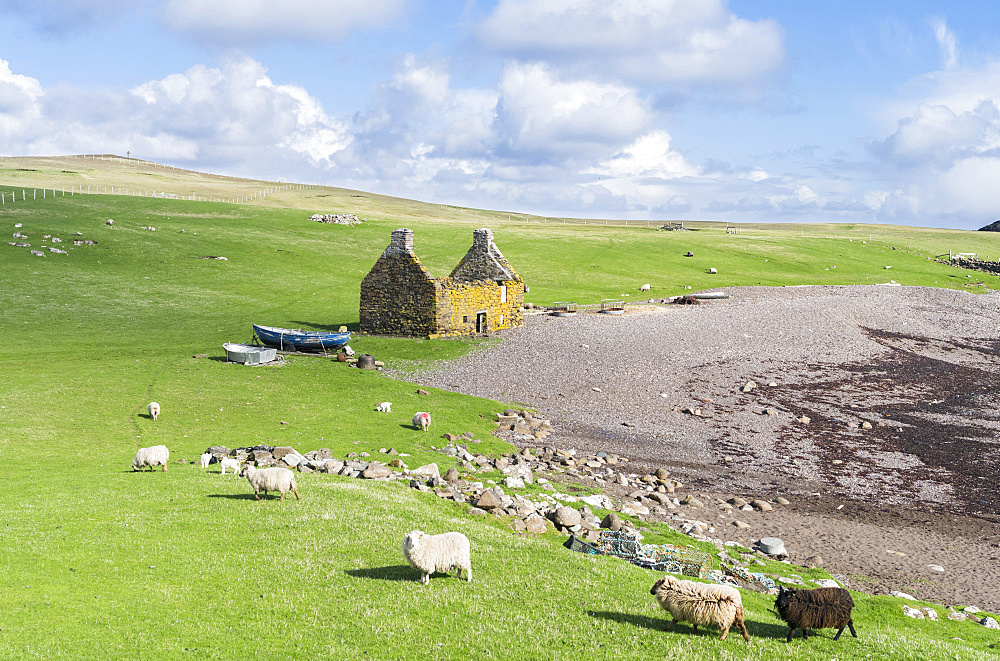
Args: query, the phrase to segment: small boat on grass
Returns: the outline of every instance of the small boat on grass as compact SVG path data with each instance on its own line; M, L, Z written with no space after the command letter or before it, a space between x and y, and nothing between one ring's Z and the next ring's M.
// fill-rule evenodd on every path
M324 352L338 349L348 343L350 339L350 332L346 331L335 332L309 331L263 326L253 324L254 334L261 344L284 351L314 352L319 351Z
M273 348L259 347L246 344L230 343L225 343L223 346L226 353L227 361L244 364L255 365L269 362L275 359L277 350Z

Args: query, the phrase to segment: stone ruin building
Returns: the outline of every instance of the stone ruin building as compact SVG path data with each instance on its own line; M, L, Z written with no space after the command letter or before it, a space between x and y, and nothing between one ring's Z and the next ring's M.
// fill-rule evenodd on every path
M484 228L473 230L473 245L447 278L434 278L421 263L413 249L413 230L403 228L392 231L390 243L361 284L360 299L360 329L362 333L425 337L483 334L520 325L523 321L524 283L494 244L492 230Z

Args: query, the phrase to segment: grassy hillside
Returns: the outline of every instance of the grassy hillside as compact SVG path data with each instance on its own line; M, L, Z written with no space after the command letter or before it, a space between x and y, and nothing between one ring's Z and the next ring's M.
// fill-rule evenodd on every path
M249 339L251 322L320 329L357 324L359 282L385 247L392 228L411 225L418 253L433 274L446 275L470 245L477 213L367 195L365 210L349 191L291 189L244 204L150 198L132 195L57 195L0 206L0 458L7 470L0 548L5 586L0 655L4 658L996 658L996 636L971 623L913 621L900 615L899 601L858 596L855 621L861 638L833 642L831 632L786 646L770 597L747 592L749 646L680 624L672 633L648 591L656 574L610 558L575 555L560 547L561 537L514 535L503 521L466 517L465 508L395 483L372 483L327 475L300 475L301 501L254 501L245 481L172 462L167 473L132 474L129 464L136 448L162 443L192 463L208 445L295 445L301 452L328 446L338 456L384 448L405 452L408 465L454 462L429 448L443 443L439 434L472 431L491 453L507 446L489 436L493 414L507 404L435 390L419 396L415 385L352 369L329 359L293 357L285 366L245 368L223 362L221 343ZM997 279L928 262L916 242L940 252L953 233L898 230L897 241L698 232L654 232L643 227L542 223L540 219L491 225L501 250L529 283L531 300L595 302L652 283L652 297L721 285L886 282L981 289L998 287ZM410 529L464 531L474 543L474 582L467 584L450 576L420 586L398 549ZM466 352L481 341L354 337L352 347L392 364L434 361ZM94 171L63 173L65 162L20 161L25 170L0 169L0 192L57 178L122 176ZM264 187L261 184L170 172L178 188L205 180L205 197L230 197ZM307 219L316 212L356 211L370 220L358 226L321 225ZM433 434L422 434L407 427L414 410L431 410ZM37 257L7 240L68 251ZM664 527L653 526L646 540L688 540ZM148 420L144 405L155 399L164 407L159 421ZM375 401L393 401L389 417L371 412ZM1000 256L992 236L974 237ZM98 242L73 248L73 238Z

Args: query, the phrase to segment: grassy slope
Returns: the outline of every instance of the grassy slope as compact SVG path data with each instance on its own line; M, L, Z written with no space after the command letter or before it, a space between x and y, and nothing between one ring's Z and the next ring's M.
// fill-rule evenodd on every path
M685 658L988 658L997 637L972 624L914 622L901 616L894 598L858 598L857 621L861 639L832 642L830 634L786 647L768 598L746 592L752 646L735 636L720 644L711 634L662 633L663 617L648 594L652 573L614 560L579 556L560 549L558 538L514 536L500 522L467 518L458 507L396 484L376 484L318 475L300 476L302 502L253 502L244 481L172 463L169 472L137 475L127 469L136 447L164 443L190 462L208 445L291 444L303 451L328 446L338 455L395 446L412 466L444 457L428 449L440 436L418 434L405 426L414 409L432 410L435 431L473 431L489 452L504 446L488 436L490 415L503 404L434 390L430 398L415 395L415 386L320 359L297 358L281 368L245 368L219 361L222 341L248 339L250 321L317 328L357 322L358 282L387 243L389 230L404 223L417 229L417 251L434 274L446 274L468 247L470 223L415 220L417 211L372 213L368 224L349 228L311 223L293 208L79 195L0 209L0 228L20 222L34 248L44 233L64 237L68 255L29 256L27 250L0 244L0 358L5 366L0 398L0 453L8 472L0 550L6 585L0 636L0 657L246 657L263 644L274 658L328 655L388 658L597 658L681 656ZM638 282L652 282L655 296L718 284L884 281L887 274L906 284L953 284L963 273L881 245L837 240L646 232L638 229L527 224L495 227L499 246L531 284L534 301L596 299L630 292ZM421 588L397 549L404 533L416 527L433 532L461 528L475 547L473 584L442 577ZM428 361L458 355L476 342L355 337L352 346L388 361ZM150 398L163 403L164 413L155 424L142 414ZM100 243L71 249L66 244L76 230ZM374 415L370 406L381 399L395 402L393 416ZM684 539L663 531L649 540ZM223 254L227 262L195 258Z

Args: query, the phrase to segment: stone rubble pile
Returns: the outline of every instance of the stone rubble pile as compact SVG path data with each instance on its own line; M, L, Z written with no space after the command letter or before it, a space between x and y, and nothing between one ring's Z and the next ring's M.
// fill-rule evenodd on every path
M325 223L347 225L360 224L366 219L359 219L357 215L353 214L314 214L309 219L316 222Z

